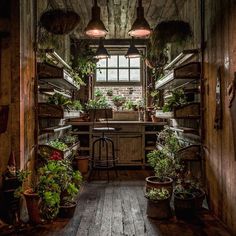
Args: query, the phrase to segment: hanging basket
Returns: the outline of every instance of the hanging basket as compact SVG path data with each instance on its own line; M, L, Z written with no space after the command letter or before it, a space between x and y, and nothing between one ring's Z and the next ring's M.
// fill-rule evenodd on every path
M80 19L79 15L75 12L70 10L57 9L53 9L45 12L41 15L40 20L41 25L48 31L54 34L62 35L70 33L71 31L75 29L75 28L78 24Z
M174 42L181 43L182 43L188 40L192 35L192 31L189 23L181 20L172 20L168 21L163 21L158 24L154 30L154 36L158 42L159 41L161 44L172 43L176 43Z

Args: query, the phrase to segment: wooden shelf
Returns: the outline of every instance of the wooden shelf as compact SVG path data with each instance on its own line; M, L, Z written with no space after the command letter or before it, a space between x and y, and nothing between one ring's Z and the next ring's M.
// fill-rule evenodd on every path
M156 149L156 146L147 146L146 145L145 150L151 151Z
M170 127L171 130L184 133L197 135L199 134L199 131L195 129L191 128L183 127Z
M53 127L45 128L39 131L42 133L53 133L68 129L72 127L71 125L66 125L64 126L57 126Z
M156 82L156 89L173 89L178 88L181 86L185 86L188 84L196 83L197 84L199 83L200 75L200 63L198 62L190 62L190 63L180 66L176 68L172 71L166 75L161 79Z
M80 87L73 79L69 73L62 68L46 63L38 63L38 71L39 85L40 89L53 88L53 87L56 88L67 90L78 90Z

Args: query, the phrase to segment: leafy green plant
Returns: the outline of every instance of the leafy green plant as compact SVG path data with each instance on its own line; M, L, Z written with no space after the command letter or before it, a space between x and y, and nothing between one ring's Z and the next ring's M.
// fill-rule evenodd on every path
M96 89L94 95L96 99L98 99L102 97L103 96L103 92L99 89Z
M159 188L153 188L149 190L145 195L148 199L155 201L160 200L164 200L169 198L170 196L170 195L169 191L165 188L157 189Z
M22 196L23 192L23 185L26 180L30 174L31 172L27 170L20 170L16 172L16 176L18 181L19 181L20 186L15 190L14 195L15 198L20 198Z
M106 97L104 96L100 97L102 98L91 100L90 99L86 105L86 109L88 110L91 109L101 109L110 108L110 106Z
M48 143L49 146L53 147L62 151L66 151L64 150L68 149L68 146L64 143L63 142L58 140L58 139L50 141Z
M72 100L72 105L71 106L74 110L81 111L83 110L83 107L80 101L78 100L74 100L73 102Z
M126 99L126 98L120 95L116 95L112 97L112 100L114 104L117 108L118 111L119 108L120 107L125 103Z
M108 89L107 92L107 96L113 96L113 90L112 89Z
M85 81L89 75L96 73L95 72L96 67L97 59L94 58L95 54L94 50L91 49L88 42L82 41L80 41L73 44L75 54L72 56L71 62L72 61L71 65L73 69L78 75L79 78L83 81Z
M44 218L46 219L50 219L50 220L55 218L59 211L60 201L61 188L59 180L61 176L62 175L66 172L66 168L60 164L62 162L58 161L49 160L43 167L39 168L38 172L39 176L38 189L38 193L41 199L41 212Z
M127 100L124 104L124 106L123 104L124 109L129 110L133 110L135 105L133 101L131 100Z
M55 94L49 97L48 96L48 101L46 101L50 104L61 105L67 107L65 106L71 105L71 100L67 98L61 94L57 93L55 93Z
M149 153L147 155L148 162L151 167L155 168L156 165L158 161L158 158L162 158L161 159L165 157L166 157L167 153L166 155L165 151L161 150L154 150Z
M76 143L78 138L74 135L65 135L62 139L65 144L72 144Z
M184 199L186 195L190 194L196 197L203 192L201 191L203 191L199 181L195 179L179 179L177 182L177 183L174 190L175 193L178 193L178 196Z
M165 104L162 109L164 113L165 112L173 111L174 107L185 104L186 102L186 98L183 90L181 89L175 89L177 90L170 91L171 95L172 96L168 98Z

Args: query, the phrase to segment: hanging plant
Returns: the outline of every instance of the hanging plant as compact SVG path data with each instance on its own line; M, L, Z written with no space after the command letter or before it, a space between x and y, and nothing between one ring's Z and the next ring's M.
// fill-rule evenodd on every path
M181 20L171 20L169 21L163 21L158 24L154 30L153 36L152 39L155 43L155 40L159 45L159 47L163 48L165 47L167 43L177 43L182 44L182 43L187 41L192 35L192 31L190 26L189 23L185 22Z
M40 20L41 25L48 31L54 34L62 35L70 33L71 31L75 29L75 28L78 24L80 19L79 15L75 12L71 10L57 9L53 9L45 12L41 15Z
M96 67L97 59L94 58L95 54L95 52L89 47L89 43L84 41L80 41L73 44L74 48L74 54L71 61L72 61L71 65L73 69L77 72L78 76L83 80L84 80L89 76L94 74L95 72Z

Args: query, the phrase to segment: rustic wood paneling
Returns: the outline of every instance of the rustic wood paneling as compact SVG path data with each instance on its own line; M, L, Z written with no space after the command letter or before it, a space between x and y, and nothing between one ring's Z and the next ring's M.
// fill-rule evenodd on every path
M12 150L14 151L18 167L22 168L29 159L33 159L34 153L34 141L35 121L34 110L35 104L34 93L35 71L34 67L35 59L33 48L34 36L34 24L33 2L29 0L24 0L19 3L19 2L12 1L11 8L10 33L10 37L1 39L1 61L0 97L0 105L9 105L10 109L7 131L0 135L0 151L1 155L0 162L0 176L1 176L6 167L9 156Z

